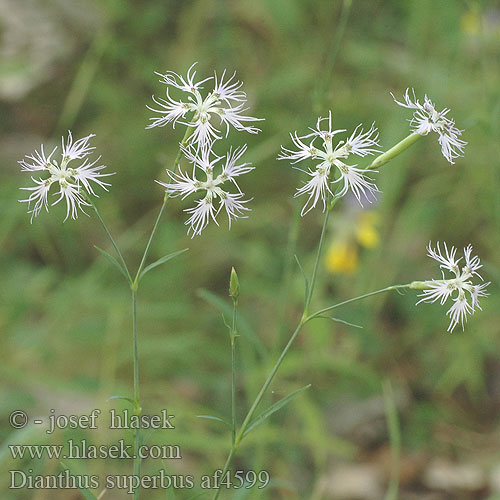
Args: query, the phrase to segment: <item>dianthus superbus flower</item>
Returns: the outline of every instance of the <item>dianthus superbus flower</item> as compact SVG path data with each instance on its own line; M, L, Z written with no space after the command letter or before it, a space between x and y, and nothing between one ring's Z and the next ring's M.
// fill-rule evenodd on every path
M454 247L449 248L444 242L442 250L439 243L433 249L430 242L427 248L429 257L437 261L442 271L442 279L419 282L413 282L409 287L423 290L421 297L424 297L417 304L424 302L434 302L439 301L441 305L445 304L450 298L453 302L447 314L450 318L450 323L448 331L452 331L460 323L463 329L468 316L474 313L476 309L481 309L478 298L489 295L484 291L490 283L473 284L472 279L475 277L483 281L478 271L482 267L479 257L472 255L472 246L468 245L464 250L464 256L457 259L456 254L458 250ZM452 273L454 277L446 278L444 271Z
M255 169L248 163L240 163L240 159L246 150L246 145L236 149L232 149L223 157L217 156L210 148L204 147L198 150L193 147L182 147L184 155L193 166L192 174L188 174L179 168L177 172L166 170L172 182L167 183L159 182L170 196L180 196L184 199L192 194L200 193L204 196L195 201L195 207L184 210L191 215L185 224L189 226L188 234L199 235L212 219L218 226L217 217L222 208L227 212L230 228L232 219L244 218L244 212L251 210L244 205L251 200L243 200L244 195L241 191L237 181L238 177ZM230 193L228 189L232 183L237 192Z
M315 130L310 127L311 133L299 137L297 133L289 134L296 149L292 150L282 146L282 152L277 158L289 160L294 164L306 160L320 161L314 167L304 171L310 178L305 185L297 189L296 197L305 194L309 196L302 210L302 216L316 206L320 199L325 210L327 195L333 195L332 188L336 183L343 183L335 196L342 197L350 190L362 205L361 198L363 197L369 201L375 198L375 192L379 191L371 178L366 175L367 170L358 168L354 165L349 165L344 162L351 154L361 157L379 152L378 133L374 125L365 133L360 124L350 136L334 145L333 140L334 136L347 131L344 129L332 130L332 116L330 111L328 118L318 118ZM321 127L326 120L328 126L326 130ZM321 141L318 146L316 141Z
M421 135L426 135L431 131L436 132L439 136L438 142L440 144L443 156L452 164L454 164L454 159L463 156L463 149L467 143L459 138L464 130L459 130L455 125L454 120L447 117L450 109L446 108L439 112L437 111L433 103L426 94L422 105L416 97L412 88L413 100L410 96L408 88L404 96L404 102L400 102L391 94L395 102L399 105L406 108L415 110L412 118L410 124L414 132Z
M246 95L241 89L243 83L235 79L235 73L227 78L225 69L219 79L215 72L213 77L209 77L199 81L195 81L196 72L194 68L196 63L189 68L186 78L172 71L168 71L164 74L157 73L161 78L160 82L167 85L166 98L152 97L158 108L148 107L151 111L157 112L159 116L151 118L152 123L146 128L162 127L171 122L174 127L178 121L195 129L190 138L191 144L197 143L201 147L206 147L215 140L221 138L219 129L213 123L212 117L217 116L220 124L224 124L226 128L226 137L231 126L240 131L245 131L253 134L258 133L259 129L246 123L262 120L244 114L249 108L245 107ZM178 100L171 96L169 91L170 87L176 89L186 94L185 98ZM204 82L213 81L213 89L203 97L201 92Z
M31 220L38 215L43 207L48 211L48 197L53 185L56 190L54 194L59 195L52 205L64 199L66 203L67 210L65 220L70 216L75 220L78 216L78 210L84 211L83 206L90 206L86 199L86 193L96 196L93 184L101 187L106 190L111 185L100 179L113 174L102 173L104 165L95 165L101 159L99 157L91 163L87 157L96 149L90 145L90 139L96 135L92 134L73 142L72 134L69 130L66 142L62 137L62 150L60 162L52 158L58 147L52 150L50 154L46 155L43 143L40 149L19 162L22 171L44 174L36 179L33 175L31 178L35 186L20 188L30 192L28 198L20 201L28 203L28 207L33 207L27 212L32 214ZM78 166L76 160L84 160Z

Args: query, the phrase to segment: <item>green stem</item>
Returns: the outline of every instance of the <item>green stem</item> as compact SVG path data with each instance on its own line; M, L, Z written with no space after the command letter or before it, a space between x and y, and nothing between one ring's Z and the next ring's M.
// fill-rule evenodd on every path
M166 192L163 199L163 202L153 228L147 244L138 269L134 280L133 281L131 286L137 290L140 277L142 271L146 263L147 257L149 253L150 248L158 227L160 221L163 214L169 197ZM187 127L184 136L180 143L181 146L186 146L194 130L194 127ZM176 169L182 154L182 150L179 146L176 157L173 163L173 168Z
M233 446L231 449L224 466L222 470L221 478L221 482L228 470L234 454L237 448ZM219 484L214 494L213 499L213 500L217 500L220 494L221 489L220 484Z
M353 298L347 300L328 307L320 310L312 314L304 319L304 324L313 319L322 316L323 314L341 306L375 295L383 293L388 291L401 289L406 288L410 288L410 284L406 284L402 285L395 285L391 286L375 291Z
M138 341L137 314L137 291L132 288L132 305L133 327L133 363L134 385L134 391L135 413L136 415L140 416L142 410L140 405L139 386L139 364ZM134 474L136 477L140 477L141 469L141 459L139 455L140 437L140 429L135 429L134 434L134 448L135 452L134 467ZM139 488L134 489L134 500L139 500Z
M236 446L238 445L248 425L263 397L290 348L305 322L304 319L307 315L307 311L314 291L320 259L330 212L330 207L329 205L325 213L325 214L314 267L313 274L302 318L294 332L280 355L271 372L261 389L247 415L236 438Z
M416 133L412 133L387 151L376 158L366 169L375 169L380 167L401 153L420 139L422 135Z
M139 392L139 363L138 340L137 315L137 292L141 273L146 263L150 248L166 206L168 198L168 194L164 194L163 202L149 238L134 280L132 280L119 251L113 241L115 248L119 254L128 274L132 293L133 333L133 344L134 384L134 394L135 410L136 414L140 416L142 411ZM140 429L136 429L134 433L135 458L134 461L134 475L139 478L141 473L141 459L138 452L140 444ZM186 145L194 129L191 127L187 127L183 138L180 145ZM176 167L180 159L182 152L180 146L177 155L174 161L174 168ZM139 500L139 488L134 489L134 500ZM98 215L104 226L104 223L98 214Z
M134 371L134 400L138 406L139 404L139 367L138 358L139 360L138 351L138 339L137 316L137 291L132 289L132 300L133 334L133 349ZM139 410L140 412L140 405Z
M237 435L236 435L234 443L227 458L223 471L222 478L227 471L234 455L237 450L245 432L256 410L267 390L283 361L286 355L300 331L304 323L301 321L292 335L262 387L252 405L245 418ZM219 485L213 497L213 500L217 500L220 493L220 485Z
M92 200L90 196L86 197L86 199L90 204L95 212L99 220L111 242L114 248L127 275L127 280L128 278L129 283L132 283L132 279L129 271L125 261L119 248L112 236L99 211L97 207Z
M305 323L301 320L289 340L272 369L246 416L240 429L236 437L235 446L237 448L256 410L283 361L285 357L302 328Z
M169 197L167 193L165 193L162 205L156 220L152 231L147 244L143 255L138 269L134 280L131 286L137 290L140 277L142 271L145 265L147 257L149 253L150 247L155 235L161 218L164 212L166 205L167 201Z
M315 286L318 272L322 249L324 243L324 239L326 232L329 216L331 209L334 205L333 201L337 198L334 198L330 203L329 199L327 209L326 209L319 243L311 281L308 296L307 296L304 308L303 317L307 317L309 306L311 301Z

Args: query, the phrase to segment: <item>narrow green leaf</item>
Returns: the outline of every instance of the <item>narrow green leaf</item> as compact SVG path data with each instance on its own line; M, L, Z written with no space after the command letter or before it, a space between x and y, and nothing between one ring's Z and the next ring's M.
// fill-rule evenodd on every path
M117 395L115 395L108 398L108 401L117 400L124 400L130 403L133 407L135 410L138 407L137 402L132 399L128 397Z
M79 489L83 496L86 500L97 500L97 498L89 489L83 488L79 488ZM60 462L60 465L64 468L62 469L69 470L71 473L71 469L63 462Z
M215 416L207 415L197 415L197 418L201 418L205 419L214 420L222 423L231 428L231 426L228 422L221 418Z
M94 248L100 252L107 260L121 272L125 278L129 281L129 279L124 268L122 266L114 257L102 249L95 245L94 244Z
M165 256L164 256L151 264L145 267L142 271L139 277L140 278L141 278L148 272L158 266L185 252L189 249L187 248L182 250L174 252Z
M242 436L244 437L256 427L264 421L270 416L282 408L293 399L309 388L312 384L309 384L293 392L284 398L275 403L250 423Z
M329 319L335 322L338 322L353 327L362 329L363 327L364 326L354 324L341 319L329 316L319 316L321 317Z
M124 400L128 401L132 404L135 404L135 401L132 399L131 398L119 395L114 395L110 397L109 396L108 401L115 400Z
M309 283L308 278L307 278L298 258L297 255L294 255L304 280L305 286L305 300L306 302L309 296Z
M222 316L222 320L224 324L228 329L231 334L232 328L232 326L228 324L223 313L220 315Z

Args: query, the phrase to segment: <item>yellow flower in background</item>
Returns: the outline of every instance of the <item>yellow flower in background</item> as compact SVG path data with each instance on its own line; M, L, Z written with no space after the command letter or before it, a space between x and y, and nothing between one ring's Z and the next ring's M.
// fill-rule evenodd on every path
M333 241L327 253L326 260L326 267L329 272L334 273L352 274L357 270L358 264L358 251L357 246L355 243L347 241Z
M334 274L343 274L352 275L357 271L359 262L359 251L361 247L369 249L375 248L379 244L380 238L376 226L378 215L373 211L363 211L355 214L354 220L348 215L340 222L338 222L338 226L334 232L334 237L327 252L325 264L328 271Z
M463 32L469 35L476 35L481 31L481 25L480 14L477 9L466 12L461 18L461 28Z
M476 38L480 35L483 37L483 41L489 39L498 39L500 36L500 9L496 6L487 7L483 9L480 3L476 1L470 5L470 10L469 10L463 14L460 20L460 28L463 33L471 37Z
M372 211L363 211L358 218L358 223L355 228L356 230L356 237L361 246L369 249L374 248L379 244L379 235L376 228L376 224L378 220L378 215Z

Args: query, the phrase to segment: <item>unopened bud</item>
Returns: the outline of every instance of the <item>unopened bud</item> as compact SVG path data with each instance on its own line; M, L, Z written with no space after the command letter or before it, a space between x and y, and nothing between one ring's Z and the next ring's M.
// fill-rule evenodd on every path
M235 267L232 267L230 279L229 294L233 299L233 300L237 300L239 296L240 291L239 280L236 272L234 268Z

